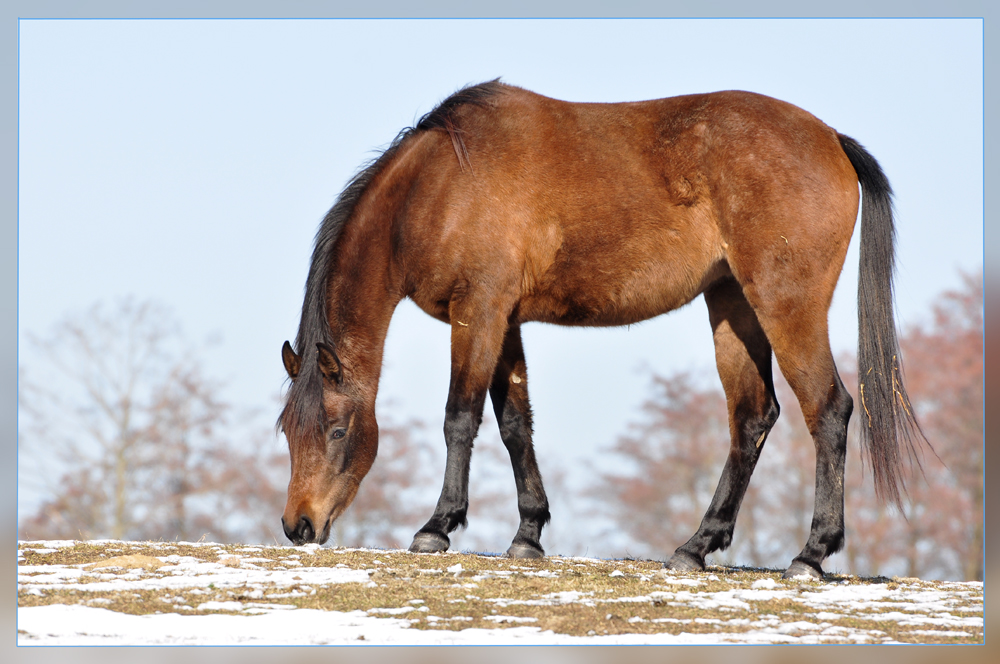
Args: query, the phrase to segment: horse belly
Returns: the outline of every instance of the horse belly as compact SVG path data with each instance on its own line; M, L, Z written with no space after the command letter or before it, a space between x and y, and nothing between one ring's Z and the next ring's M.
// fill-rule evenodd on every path
M703 219L709 223L691 224L664 223L655 232L639 233L613 241L592 245L565 243L546 272L522 298L519 307L519 318L565 325L614 326L636 323L676 309L692 301L711 283L728 272L715 224Z
M531 320L564 325L597 326L616 326L637 323L676 309L690 302L701 292L700 281L672 279L668 276L652 272L643 274L636 274L625 280L602 284L601 291L587 291L554 293L544 292L533 294L523 300L519 309L519 318L523 321Z

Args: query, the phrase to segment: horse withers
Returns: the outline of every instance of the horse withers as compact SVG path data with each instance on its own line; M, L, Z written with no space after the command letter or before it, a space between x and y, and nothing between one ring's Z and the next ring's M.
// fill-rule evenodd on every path
M816 448L815 511L808 540L785 574L821 576L823 560L843 546L845 437L854 402L838 376L829 345L827 315L863 195L859 292L859 361L862 437L880 498L899 503L902 455L920 438L898 370L899 353L892 311L893 224L890 187L877 162L863 147L796 106L757 94L731 91L620 104L567 103L494 81L459 90L395 139L385 152L352 179L322 222L316 238L295 345L286 342L281 352L291 383L279 424L288 439L292 471L282 525L293 543L326 542L333 522L349 506L376 457L379 436L374 409L387 328L396 305L405 297L451 327L451 374L444 429L447 457L443 488L434 513L413 539L412 552L448 550L450 532L466 522L470 457L488 391L514 472L521 521L507 555L528 558L544 556L540 535L551 514L532 446L532 422L520 325L530 321L583 326L625 326L675 309L704 294L731 426L730 451L716 493L697 531L665 564L674 570L703 570L707 553L728 547L747 484L779 411L772 378L772 352L799 402Z

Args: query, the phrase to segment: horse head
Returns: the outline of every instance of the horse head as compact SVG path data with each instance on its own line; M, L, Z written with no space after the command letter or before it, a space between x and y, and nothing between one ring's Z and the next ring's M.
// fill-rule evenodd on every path
M311 351L298 356L286 340L282 350L283 363L292 383L279 423L288 441L291 460L291 475L282 522L285 534L296 545L313 542L324 544L329 537L332 524L354 500L361 482L373 464L377 449L378 431L373 408L350 383L349 375L333 347L325 343L317 343Z

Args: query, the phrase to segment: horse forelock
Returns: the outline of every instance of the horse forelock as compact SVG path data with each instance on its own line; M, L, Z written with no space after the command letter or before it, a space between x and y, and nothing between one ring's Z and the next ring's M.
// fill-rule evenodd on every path
M312 371L303 366L303 372L292 384L287 393L285 404L277 423L279 429L283 431L291 447L292 441L315 439L322 440L324 435L325 413L323 406L323 394L322 377L318 369Z

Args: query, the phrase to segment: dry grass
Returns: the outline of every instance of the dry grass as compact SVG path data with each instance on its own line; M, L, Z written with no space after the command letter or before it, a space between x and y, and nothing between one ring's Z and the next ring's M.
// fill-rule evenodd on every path
M982 587L963 587L951 593L946 613L909 608L898 597L872 602L860 611L837 607L818 607L809 599L832 584L863 585L910 594L947 588L942 584L911 579L864 578L829 575L822 581L782 581L778 570L712 567L707 572L681 575L663 571L661 562L632 560L607 561L555 557L528 561L465 553L416 554L400 551L258 547L164 543L82 542L47 553L36 553L33 543L22 543L20 565L71 566L87 571L74 588L50 588L38 583L30 593L19 586L18 606L53 604L87 604L134 615L165 612L200 613L198 606L213 601L252 603L256 608L270 603L330 611L361 611L410 620L412 629L457 629L529 626L569 635L684 633L740 634L775 629L792 637L818 635L821 642L856 642L861 634L867 642L942 643L983 643ZM188 557L224 568L303 572L291 585L268 587L255 584L121 591L88 591L86 587L111 575L154 580L172 573L161 558L172 555ZM369 583L309 583L308 569L328 567L367 571ZM980 620L978 627L947 627L941 615ZM735 597L734 591L747 590L760 581L776 593L755 593L753 599ZM21 574L20 583L31 584L31 575ZM900 619L900 611L913 618Z

